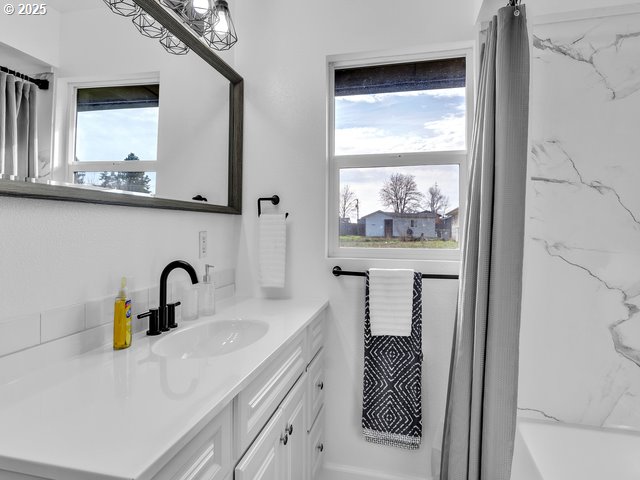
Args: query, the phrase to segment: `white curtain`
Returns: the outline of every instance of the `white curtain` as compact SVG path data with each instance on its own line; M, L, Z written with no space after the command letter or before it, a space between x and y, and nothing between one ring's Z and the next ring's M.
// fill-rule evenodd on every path
M451 365L442 451L441 480L509 480L514 446L517 406L518 372L518 356L523 255L529 90L529 43L527 34L525 6L501 8L487 29L487 37L482 47L482 60L472 141L470 182L463 245L461 283Z
M37 117L37 93L38 87L34 84L0 71L0 178L11 179L38 178Z

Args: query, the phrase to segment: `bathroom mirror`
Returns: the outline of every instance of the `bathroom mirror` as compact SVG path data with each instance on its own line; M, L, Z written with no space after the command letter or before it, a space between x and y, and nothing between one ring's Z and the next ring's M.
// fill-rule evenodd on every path
M243 79L225 60L232 60L232 52L215 53L171 11L155 0L134 1L190 50L186 55L175 55L165 51L159 40L141 35L129 17L114 14L102 0L50 0L43 15L0 15L0 65L34 78L49 79L49 88L37 90L37 178L29 178L26 155L19 150L15 179L0 178L0 195L182 210L241 214Z

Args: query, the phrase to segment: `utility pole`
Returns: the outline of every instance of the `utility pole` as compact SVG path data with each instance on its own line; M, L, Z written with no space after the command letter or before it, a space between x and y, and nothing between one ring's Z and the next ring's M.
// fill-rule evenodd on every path
M356 198L355 203L356 201L356 208L357 218L357 222L355 223L359 223L359 199Z

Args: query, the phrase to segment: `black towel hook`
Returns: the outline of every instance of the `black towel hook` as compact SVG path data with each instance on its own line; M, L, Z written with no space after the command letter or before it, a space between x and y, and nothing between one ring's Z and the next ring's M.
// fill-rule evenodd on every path
M278 205L280 201L280 199L278 195L274 195L271 197L263 197L259 198L257 202L258 210L258 217L262 216L261 215L261 202L265 201L269 201L274 205ZM285 213L285 218L289 217L289 213Z

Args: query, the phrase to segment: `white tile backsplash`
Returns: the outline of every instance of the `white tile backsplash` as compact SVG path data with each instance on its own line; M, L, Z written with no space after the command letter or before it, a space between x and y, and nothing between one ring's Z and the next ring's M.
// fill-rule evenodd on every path
M43 312L41 318L41 341L42 343L76 333L85 329L85 304L77 304Z
M218 269L220 270L214 269L214 282L216 289L221 288L226 286L235 285L235 269Z
M235 295L235 284L232 284L220 287L216 286L215 295L215 299L216 303L222 300L230 298Z
M87 329L96 327L111 322L113 319L113 308L114 297L106 297L91 301L86 303L86 327Z
M144 318L138 320L137 315L147 312L149 309L149 289L133 291L131 294L132 306L132 328L134 332L139 332L147 329L148 319Z
M40 343L40 314L30 314L2 321L0 321L0 356L6 355L36 345Z
M0 384L4 384L21 377L30 372L75 355L78 355L111 343L113 332L111 325L104 325L99 327L90 329L49 342L40 344L28 349L24 349L18 352L0 357ZM33 351L39 352L34 356Z
M20 363L21 351L33 347L44 348L56 358L61 358L91 349L111 341L114 303L116 296L110 295L105 297L91 300L83 304L72 305L0 320L0 354L3 364L10 361L12 365ZM145 312L152 308L157 308L159 300L159 286L153 286L146 289L141 289L130 292L132 303L132 328L135 333L147 330L148 319L137 320L137 315ZM216 301L232 297L235 293L235 269L223 269L214 273L214 280L216 287ZM183 287L191 287L189 281L175 281L168 284L167 293L168 302L183 301ZM176 310L178 324L182 321L180 317L181 307ZM0 374L0 383L4 376Z
M158 308L159 302L159 286L156 286L149 288L149 298L148 296L149 303L149 307L152 308Z

